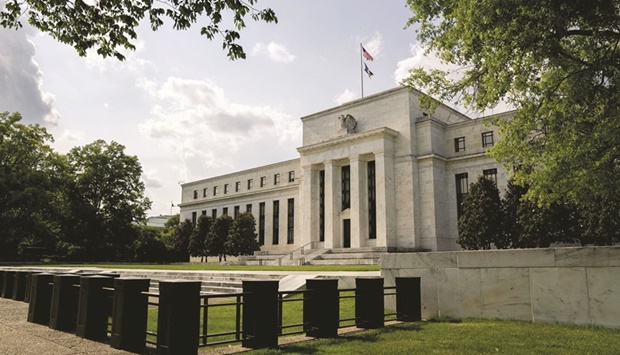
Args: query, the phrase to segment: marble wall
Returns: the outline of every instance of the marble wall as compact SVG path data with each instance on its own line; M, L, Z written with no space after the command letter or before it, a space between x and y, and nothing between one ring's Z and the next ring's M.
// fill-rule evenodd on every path
M582 247L578 248L558 248L538 249L389 254L381 258L381 274L385 279L385 286L394 285L396 277L421 276L422 315L424 319L434 315L446 315L460 318L465 317L511 319L541 322L553 322L620 327L620 247ZM395 306L386 299L386 306Z

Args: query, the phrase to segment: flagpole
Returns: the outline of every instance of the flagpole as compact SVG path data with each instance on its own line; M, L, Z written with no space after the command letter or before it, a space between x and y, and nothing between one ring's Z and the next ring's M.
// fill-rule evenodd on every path
M360 73L361 91L361 95L362 99L364 97L363 78L363 62L362 58L363 56L362 49L362 45L360 42Z

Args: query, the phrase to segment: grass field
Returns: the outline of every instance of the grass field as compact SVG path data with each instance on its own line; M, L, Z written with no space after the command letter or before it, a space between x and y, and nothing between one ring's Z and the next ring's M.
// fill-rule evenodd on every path
M221 265L218 263L187 263L165 264L110 264L103 263L99 264L42 264L37 266L82 268L93 267L111 269L144 269L167 270L191 270L195 271L199 270L212 271L380 271L380 265L327 265L275 266L230 265Z

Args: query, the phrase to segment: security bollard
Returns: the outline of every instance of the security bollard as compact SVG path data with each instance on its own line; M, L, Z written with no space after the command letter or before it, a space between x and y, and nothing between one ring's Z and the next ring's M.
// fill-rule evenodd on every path
M384 299L383 278L356 278L355 303L356 325L357 327L367 329L374 329L384 327Z
M337 337L339 325L339 304L338 279L308 279L306 282L307 293L303 305L304 319L306 335L311 337L324 338Z
M30 302L30 291L31 293L33 275L39 272L29 271L28 270L26 277L26 288L25 292L24 301L28 303Z
M50 321L50 317L52 293L52 286L54 275L47 273L41 273L31 275L31 283L30 298L27 321L38 324L49 325Z
M396 291L396 306L397 320L407 322L421 321L421 294L420 277L395 277Z
M108 300L112 295L112 291L105 290L104 288L112 288L114 279L110 277L100 276L84 276L80 278L80 287L76 333L80 337L101 342L107 338L108 317L111 315L111 309L105 305L110 302Z
M50 328L65 331L74 331L76 328L79 297L79 290L80 276L72 274L54 275L51 308L50 315Z
M0 297L2 296L3 284L4 284L5 270L0 270Z
M279 280L243 280L242 284L244 296L243 297L243 335L242 346L256 349L259 348L276 348L278 345L278 321L279 317L278 296L278 292Z
M13 289L12 299L18 301L25 301L26 287L28 271L16 271L15 273Z
M196 354L198 350L200 319L200 297L201 281L172 280L172 281L159 281L159 303L157 337L157 353L161 355L192 354Z
M144 350L146 343L146 337L148 310L148 296L142 293L149 291L150 279L126 278L118 278L114 280L114 296L112 320L112 326L110 343L113 348L125 350L136 353L140 353Z
M0 295L4 298L12 298L14 287L15 271L5 271L4 274L4 281L2 289L2 295Z

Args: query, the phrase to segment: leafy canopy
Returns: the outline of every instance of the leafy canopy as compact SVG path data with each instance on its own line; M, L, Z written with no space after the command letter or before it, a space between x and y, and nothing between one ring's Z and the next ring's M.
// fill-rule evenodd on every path
M254 21L277 22L277 18L272 8L258 9L254 7L258 0L81 0L67 1L32 0L6 0L5 8L0 11L0 25L6 28L22 28L21 18L25 16L30 24L40 30L49 34L58 41L73 46L82 57L88 49L96 47L98 54L104 57L114 56L123 61L124 57L119 51L119 47L134 50L137 37L136 29L142 20L147 19L154 32L164 24L165 19L171 20L174 30L186 30L197 24L205 24L200 27L200 33L212 41L218 35L222 37L222 46L231 60L247 57L244 50L237 42L240 38L239 31L246 27L246 19L248 15ZM231 19L224 18L230 12Z
M567 197L579 203L620 191L620 115L618 111L620 70L620 2L613 0L493 0L487 1L465 0L407 0L413 14L408 24L419 26L417 31L420 42L446 62L458 68L451 72L418 68L413 70L404 85L423 90L430 95L423 100L425 106L434 106L439 101L455 101L470 108L481 110L492 108L503 101L517 109L512 120L497 121L502 139L490 153L514 172L515 183L530 186L526 197L547 204Z

